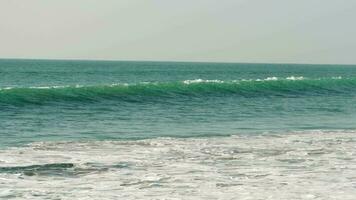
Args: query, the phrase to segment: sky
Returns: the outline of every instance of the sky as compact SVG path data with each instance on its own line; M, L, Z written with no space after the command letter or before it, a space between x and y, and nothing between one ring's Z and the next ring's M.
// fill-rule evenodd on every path
M356 0L350 0L100 0L0 0L0 58L59 59L137 60L170 61L238 62L267 63L317 63L340 64L356 64Z

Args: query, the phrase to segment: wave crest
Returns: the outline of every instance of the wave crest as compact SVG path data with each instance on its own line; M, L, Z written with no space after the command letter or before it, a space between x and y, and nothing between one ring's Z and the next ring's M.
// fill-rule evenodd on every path
M95 102L108 100L137 102L152 101L159 99L166 98L176 99L183 98L203 98L207 96L221 96L234 95L240 97L271 97L275 96L282 97L292 97L310 95L332 95L356 93L356 78L334 78L312 79L291 76L283 79L275 77L269 77L265 79L225 81L221 80L207 80L199 79L176 82L146 82L135 84L116 84L97 86L83 86L79 85L69 86L53 86L39 87L17 88L4 88L0 89L0 105L14 105L41 104L52 102Z

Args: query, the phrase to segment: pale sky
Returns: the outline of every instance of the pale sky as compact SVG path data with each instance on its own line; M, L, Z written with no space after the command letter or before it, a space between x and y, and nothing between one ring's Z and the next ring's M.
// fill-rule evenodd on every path
M356 0L0 0L0 58L70 59L146 60L167 61L243 62L290 63L325 63L356 64Z

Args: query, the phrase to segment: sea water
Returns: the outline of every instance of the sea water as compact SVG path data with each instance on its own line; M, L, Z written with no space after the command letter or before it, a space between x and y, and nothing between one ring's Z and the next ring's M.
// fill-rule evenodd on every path
M91 61L22 60L0 60L0 198L11 199L162 199L356 199L356 66L336 65L250 64L217 63Z

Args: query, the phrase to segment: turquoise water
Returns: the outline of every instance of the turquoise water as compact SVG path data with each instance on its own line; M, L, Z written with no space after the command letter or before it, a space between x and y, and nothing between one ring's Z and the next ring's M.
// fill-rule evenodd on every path
M16 146L38 141L106 140L119 140L142 139L166 136L174 137L225 136L226 135L309 130L335 130L356 129L356 66L315 65L267 64L235 64L201 63L88 61L17 60L0 60L0 146Z
M355 177L356 159L356 66L269 64L237 64L203 63L83 61L26 60L0 60L0 199L234 199L309 199L354 200L356 195L356 181Z

